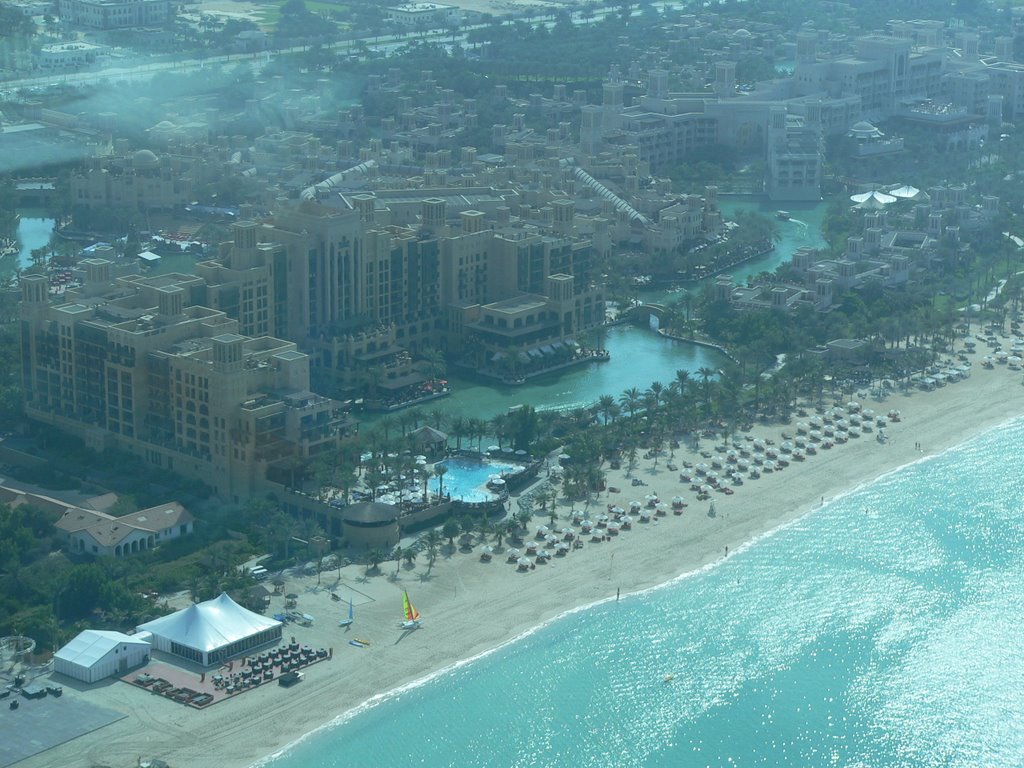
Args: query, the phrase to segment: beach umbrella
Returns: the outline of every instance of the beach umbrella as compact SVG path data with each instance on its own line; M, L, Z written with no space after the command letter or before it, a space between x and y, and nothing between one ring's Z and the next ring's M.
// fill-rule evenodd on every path
M487 452L493 452L500 451L500 447L496 445L492 445L487 447Z
M642 507L643 506L641 502L637 500L634 500L630 502L630 508L633 509L638 509Z
M790 452L793 448L793 443L786 441L781 444L780 449L783 452Z
M558 538L555 534L549 534L545 537L545 541L549 544L553 544L557 542Z
M291 600L297 600L299 596L295 593L289 593L285 595L286 599Z
M696 465L695 469L698 474L702 474L706 473L709 469L709 465L703 462Z
M560 542L556 545L556 549L560 551L568 551L569 547L570 546L566 543L564 542Z
M618 532L620 529L620 523L612 521L608 523L607 530L610 532Z
M549 533L549 529L546 525L542 525L537 527L537 535L541 537L545 536Z
M511 558L517 558L520 554L520 550L517 548L513 548L508 551L508 556Z
M678 506L676 505L681 505L683 502L683 498L680 496L674 496L672 499L672 504Z
M620 523L623 528L630 526L633 522L633 517L625 515L621 518Z
M520 449L519 449L515 451L515 455L520 457L524 457L528 455L526 450Z
M860 410L860 405L857 401L852 401L846 404L846 409L852 412Z
M528 567L533 563L528 557L519 557L517 560L517 565L520 567Z
M583 519L580 524L581 528L589 530L593 528L594 525L593 522L587 519Z
M651 516L651 512L645 509L640 511L639 515L641 520L649 520Z
M612 506L611 512L615 515L620 515L624 513L625 511L622 507L618 506L614 506L613 508Z
M494 550L492 546L489 545L482 547L481 552L485 554L493 554Z
M559 532L564 536L575 536L575 530L570 527L563 527Z

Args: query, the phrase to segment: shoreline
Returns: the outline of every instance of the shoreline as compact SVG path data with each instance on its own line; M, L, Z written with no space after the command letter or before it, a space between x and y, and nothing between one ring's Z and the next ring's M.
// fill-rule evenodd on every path
M444 547L429 574L424 554L411 567L384 564L379 575L365 575L362 565L324 573L319 587L314 576L288 577L288 590L300 593L299 607L318 617L314 628L285 628L309 644L335 649L333 660L308 669L307 680L291 689L260 688L199 712L110 680L93 686L72 686L71 695L129 713L123 720L19 763L19 768L39 768L55 764L85 768L98 761L116 768L135 766L139 754L180 766L243 768L264 763L321 730L347 720L375 704L496 651L569 614L617 597L668 586L698 573L741 551L819 508L829 500L1002 425L1024 413L1024 389L1020 374L1000 365L989 371L976 365L969 379L933 391L892 392L883 399L867 398L861 405L881 413L898 408L903 418L885 428L890 440L880 444L871 433L736 487L734 495L714 494L716 517L707 516L708 502L698 502L666 462L702 461L692 448L677 449L675 459L641 460L628 477L625 468L607 473L607 485L621 488L621 493L602 492L591 508L596 513L612 502L623 506L655 490L664 501L679 493L689 504L682 515L637 522L610 542L594 543L522 574L499 553L490 564L479 562L479 544L469 553ZM403 589L407 589L423 616L423 628L404 636L397 628ZM356 621L349 635L330 616L339 610L327 589L333 585L339 595L356 597ZM754 425L753 436L777 440L794 425ZM355 636L371 638L372 646L361 651L347 645L347 639ZM573 506L560 500L558 527ZM647 487L631 487L631 477L642 478ZM722 441L701 440L704 451ZM529 531L548 521L538 515ZM482 604L492 606L485 614L475 608Z

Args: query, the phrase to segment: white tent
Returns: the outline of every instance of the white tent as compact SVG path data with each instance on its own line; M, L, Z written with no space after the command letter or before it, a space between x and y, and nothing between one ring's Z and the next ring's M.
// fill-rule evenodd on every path
M138 626L137 630L152 632L155 649L181 656L208 667L257 647L279 641L282 635L282 623L250 611L235 603L225 592L220 597L197 604Z
M150 643L140 637L128 635L115 631L85 630L54 654L54 671L82 681L92 683L110 676L125 674L132 668L148 662L151 649Z
M873 190L869 192L851 195L850 200L855 203L857 208L880 209L886 205L893 203L898 199L894 196L877 190Z

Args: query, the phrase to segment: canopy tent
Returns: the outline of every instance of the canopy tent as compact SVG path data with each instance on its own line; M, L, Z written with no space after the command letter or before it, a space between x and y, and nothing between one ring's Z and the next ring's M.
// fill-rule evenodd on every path
M54 654L54 668L56 672L87 683L92 683L114 675L125 674L132 668L148 662L151 649L150 643L141 637L128 635L115 631L85 630Z
M895 196L876 190L868 192L857 194L850 196L850 200L856 204L855 207L863 209L879 209L898 200Z
M217 664L228 658L266 644L280 640L282 633L282 623L250 611L235 603L225 592L220 597L197 604L138 626L137 630L152 632L154 648L174 654L207 666Z
M903 185L896 188L889 190L888 194L897 198L911 200L919 199L927 196L922 194L921 190L915 187L908 185Z

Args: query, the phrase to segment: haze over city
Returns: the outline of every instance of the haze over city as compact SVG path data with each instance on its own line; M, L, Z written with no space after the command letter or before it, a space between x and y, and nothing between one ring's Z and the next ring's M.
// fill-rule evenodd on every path
M1018 121L1024 113L1024 9L996 0L640 2L461 0L384 5L366 0L0 0L0 707L0 767L448 765L1014 766L1024 761L1024 729L1008 728L1024 703L1005 662L1022 643L1011 618L1024 550L1016 451L1024 393Z

